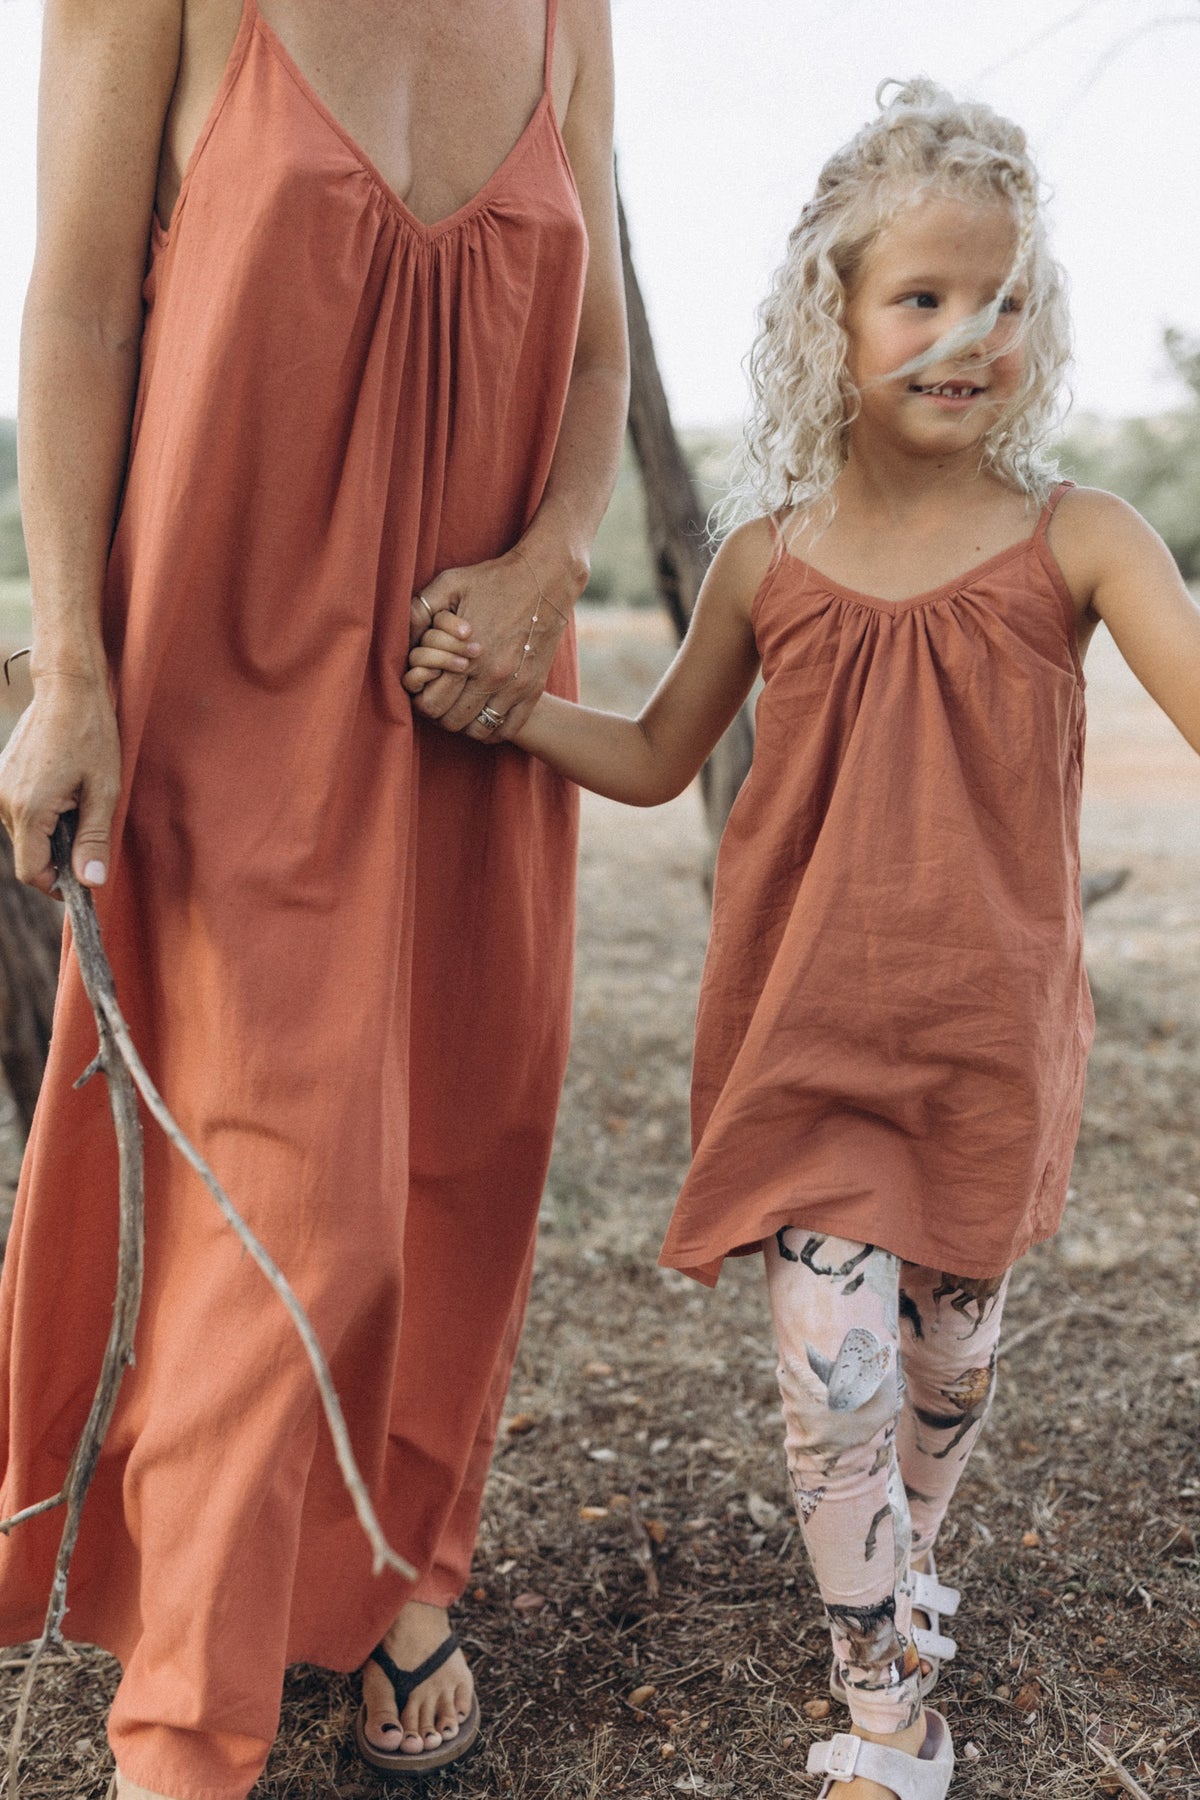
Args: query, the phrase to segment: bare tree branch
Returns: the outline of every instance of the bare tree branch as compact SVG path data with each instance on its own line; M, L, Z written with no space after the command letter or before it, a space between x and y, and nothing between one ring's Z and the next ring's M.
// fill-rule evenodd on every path
M8 1785L10 1800L16 1800L20 1751L31 1697L41 1659L48 1647L62 1644L61 1627L66 1610L67 1579L85 1499L114 1410L121 1381L131 1360L142 1289L144 1232L144 1178L142 1133L133 1083L119 1056L107 1018L106 1002L116 1003L111 973L103 950L92 903L70 870L71 827L61 819L52 841L84 986L96 1016L100 1042L99 1055L81 1080L101 1069L106 1078L118 1147L119 1167L118 1271L112 1322L95 1396L60 1494L30 1507L0 1525L4 1531L61 1503L67 1508L43 1630L26 1666L9 1744Z
M1129 1773L1119 1761L1103 1746L1093 1739L1087 1739L1088 1747L1106 1766L1124 1790L1139 1800L1150 1800L1149 1794Z
M1104 4L1106 0L1085 0L1067 13L1051 21L1018 46L1002 55L973 76L971 85L985 81L1024 57Z
M142 1290L144 1231L144 1175L142 1133L137 1104L137 1091L165 1134L201 1177L228 1223L284 1304L309 1357L346 1487L373 1552L375 1574L387 1566L414 1580L417 1572L387 1544L357 1466L340 1404L320 1342L287 1279L241 1217L208 1165L186 1138L163 1101L137 1053L120 1009L90 893L75 878L69 861L75 816L61 818L53 838L53 850L83 984L97 1020L100 1051L76 1085L102 1071L107 1081L118 1146L119 1171L118 1275L113 1317L95 1397L61 1492L0 1522L0 1531L7 1533L28 1520L63 1504L67 1509L43 1631L26 1666L8 1753L8 1793L16 1800L19 1758L33 1685L44 1651L62 1643L61 1626L66 1610L67 1580L84 1502L114 1410L123 1374L131 1359Z

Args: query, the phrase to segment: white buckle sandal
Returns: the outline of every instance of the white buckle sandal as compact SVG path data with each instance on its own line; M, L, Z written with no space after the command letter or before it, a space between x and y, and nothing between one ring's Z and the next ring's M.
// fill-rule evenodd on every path
M955 1760L950 1730L941 1714L931 1709L926 1711L926 1738L917 1756L867 1741L851 1733L840 1733L809 1748L807 1772L826 1776L818 1800L828 1800L838 1784L847 1783L860 1776L892 1791L897 1800L944 1800L953 1774Z
M912 1628L912 1641L923 1663L929 1663L928 1671L921 1677L920 1696L923 1701L932 1693L939 1679L942 1663L952 1661L957 1651L956 1641L941 1632L942 1616L951 1617L957 1612L962 1598L959 1590L940 1584L933 1557L930 1552L927 1571L911 1571L909 1581L914 1610L925 1612L929 1619L929 1628ZM849 1705L836 1657L831 1668L829 1688L832 1697L843 1706Z

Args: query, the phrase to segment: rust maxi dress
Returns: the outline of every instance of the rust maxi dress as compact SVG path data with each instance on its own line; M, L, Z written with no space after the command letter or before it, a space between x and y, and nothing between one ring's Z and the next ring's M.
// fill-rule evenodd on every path
M545 489L573 364L587 236L549 93L556 0L548 0L544 93L518 142L475 199L433 226L412 216L316 96L250 0L167 232L155 229L131 458L106 591L106 635L117 680L125 791L100 916L133 1035L168 1102L296 1288L328 1352L360 1462L391 1540L421 1571L420 1598L447 1603L465 1583L489 1453L518 1335L568 1038L576 791L516 749L491 750L414 721L403 688L411 594L438 571L499 555L522 533ZM358 1666L407 1596L398 1577L373 1578L294 1328L197 1181L152 1125L147 1132L147 1272L137 1351L89 1498L71 1577L68 1633L114 1651L125 1669L109 1727L119 1766L138 1783L185 1800L238 1800L255 1781L275 1732L284 1663ZM5 1515L56 1492L88 1408L112 1312L117 1166L103 1082L71 1087L95 1051L95 1029L69 961L3 1280ZM62 1514L49 1514L0 1542L0 1636L13 1643L40 1631ZM564 638L550 687L574 692L574 649Z

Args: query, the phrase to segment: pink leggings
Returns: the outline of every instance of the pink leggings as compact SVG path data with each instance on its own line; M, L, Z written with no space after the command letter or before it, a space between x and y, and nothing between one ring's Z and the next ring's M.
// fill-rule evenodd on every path
M931 1547L991 1404L999 1329L1008 1277L962 1278L906 1263L884 1250L798 1228L782 1230L764 1246L768 1291L779 1352L787 1463L801 1528L831 1627L834 1650L855 1723L872 1732L892 1733L915 1721L920 1709L920 1663L911 1639L910 1557L920 1562Z

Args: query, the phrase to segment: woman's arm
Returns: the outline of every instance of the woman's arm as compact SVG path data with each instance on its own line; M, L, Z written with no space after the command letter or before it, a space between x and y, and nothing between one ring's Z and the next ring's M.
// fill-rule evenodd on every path
M47 0L39 107L38 241L22 329L19 411L21 497L32 579L34 700L16 728L0 763L0 815L13 837L17 874L45 890L54 882L48 840L60 813L79 806L73 862L79 877L94 886L106 878L111 817L119 785L119 751L100 622L104 573L125 464L142 323L141 292L163 126L178 63L183 0Z
M1066 496L1059 509L1066 531L1054 543L1068 581L1081 594L1091 592L1090 609L1105 622L1130 669L1195 750L1200 753L1200 609L1191 598L1172 557L1159 536L1134 509L1112 494L1087 489Z
M542 691L566 621L588 578L592 542L615 484L628 405L628 358L612 157L613 70L608 0L568 0L560 12L560 44L565 23L575 47L577 71L562 129L588 232L589 256L576 349L560 433L544 497L517 551L474 569L446 571L424 590L433 609L453 607L470 621L484 648L468 678L449 673L430 683L415 702L419 711L455 732L470 725L484 705L503 690L500 707L510 722L500 736L519 728ZM540 588L545 597L531 653L522 661L522 649ZM414 630L429 622L414 612Z
M586 708L544 693L513 741L580 785L627 804L652 806L673 798L692 781L745 700L759 665L749 609L768 566L772 549L769 528L761 519L738 529L725 540L705 579L688 634L664 678L636 719ZM415 649L405 684L414 692L456 651L453 638L440 633L435 647ZM476 727L471 735L495 739Z

